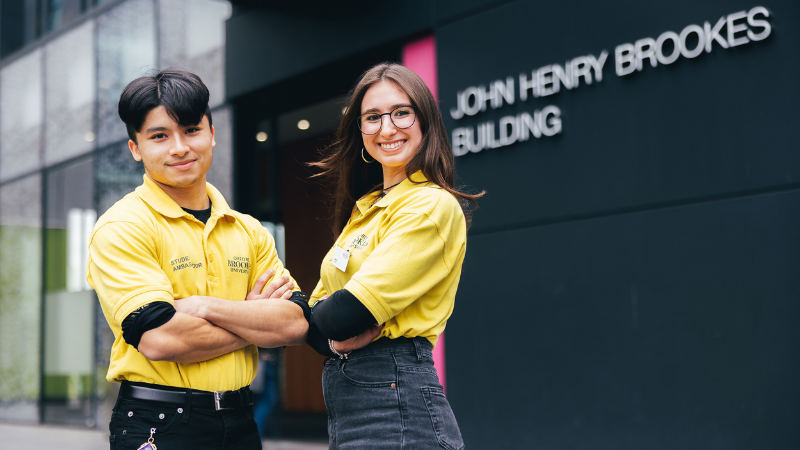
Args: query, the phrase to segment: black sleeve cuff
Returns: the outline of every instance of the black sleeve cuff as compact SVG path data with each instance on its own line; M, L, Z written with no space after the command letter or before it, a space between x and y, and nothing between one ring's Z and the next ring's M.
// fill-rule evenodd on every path
M311 311L310 307L308 303L308 298L306 294L299 291L293 292L291 297L287 300L300 306L303 310L304 317L308 323L311 319Z
M130 345L137 349L143 334L148 331L157 328L166 323L173 317L176 311L173 305L164 301L159 301L145 305L128 315L123 321L121 325L124 340Z
M375 324L376 320L367 308L351 293L344 288L332 294L325 300L314 305L313 314L313 323L326 338L341 341L357 336Z
M331 352L328 342L328 339L320 332L317 326L312 323L309 327L307 335L307 342L310 347L320 354L327 357L332 357L336 356Z

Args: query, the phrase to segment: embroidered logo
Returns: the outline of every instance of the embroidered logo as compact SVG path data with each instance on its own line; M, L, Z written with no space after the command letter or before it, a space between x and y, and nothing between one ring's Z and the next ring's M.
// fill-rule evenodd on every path
M173 272L181 270L188 268L197 268L202 267L202 262L196 264L192 263L189 256L184 256L171 260L170 264L172 267Z
M350 249L359 250L364 249L368 244L368 238L365 234L361 234L361 235L354 239L350 246Z
M230 272L243 273L249 273L250 269L250 257L244 257L234 256L233 259L228 259L228 265Z

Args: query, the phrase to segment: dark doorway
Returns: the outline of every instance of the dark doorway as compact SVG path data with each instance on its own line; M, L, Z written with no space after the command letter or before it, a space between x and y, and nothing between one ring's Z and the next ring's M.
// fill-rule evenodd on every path
M318 282L321 261L335 241L331 228L330 213L324 190L318 182L310 179L311 171L305 164L318 158L318 151L331 141L332 135L326 134L285 145L280 150L278 167L280 188L279 195L285 232L286 264L293 276L305 292L310 294ZM282 415L282 432L286 435L314 435L327 436L327 418L322 393L321 381L324 358L307 345L285 348L285 373Z
M232 100L235 110L235 208L262 221L283 225L284 262L305 293L311 294L318 282L321 262L334 241L327 191L317 180L310 178L314 171L306 164L319 158L319 152L332 142L341 117L344 97L362 73L377 62L399 60L401 43L394 42L331 63ZM279 403L267 426L268 435L309 440L327 440L327 417L322 394L321 377L324 358L307 346L294 346L280 349Z

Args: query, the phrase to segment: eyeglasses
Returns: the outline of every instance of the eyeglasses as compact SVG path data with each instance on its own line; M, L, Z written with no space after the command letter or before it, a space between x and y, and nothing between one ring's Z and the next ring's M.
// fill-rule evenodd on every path
M400 106L388 113L379 114L373 112L360 115L357 120L358 127L363 134L368 135L373 135L379 132L382 126L382 120L383 116L388 115L392 123L396 128L403 129L411 127L415 122L415 106Z

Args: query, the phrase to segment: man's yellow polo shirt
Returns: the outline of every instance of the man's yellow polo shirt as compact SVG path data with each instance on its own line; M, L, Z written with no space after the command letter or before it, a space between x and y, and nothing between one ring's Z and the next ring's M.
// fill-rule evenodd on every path
M324 295L344 288L357 297L384 327L379 337L426 337L434 346L452 313L466 248L466 224L462 209L455 197L435 184L427 181L420 171L410 177L421 184L416 184L406 179L373 205L381 191L369 194L358 201L349 221L322 263L320 281L309 301L312 305ZM349 251L350 256L345 272L340 270L331 263L336 246Z
M107 379L115 383L125 380L211 391L237 389L249 385L255 375L257 366L257 348L252 345L207 361L187 364L149 360L123 340L120 324L130 313L148 303L162 301L174 304L174 300L195 295L211 296L233 300L244 300L260 275L269 268L276 269L276 276L289 275L278 258L273 238L255 218L231 210L222 195L208 183L207 192L212 205L211 216L205 225L183 210L159 187L145 175L143 184L118 202L102 215L95 226L89 246L88 281L97 292L103 312L115 336Z

